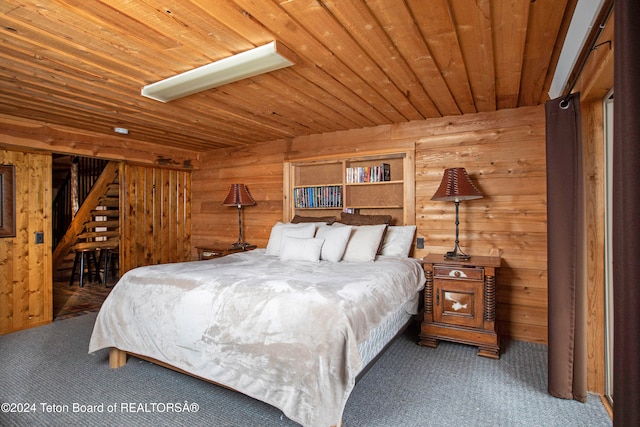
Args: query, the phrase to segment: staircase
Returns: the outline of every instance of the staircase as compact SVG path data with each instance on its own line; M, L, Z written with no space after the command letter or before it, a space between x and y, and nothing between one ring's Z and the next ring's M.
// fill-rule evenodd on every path
M98 198L98 203L95 209L91 210L91 218L84 223L83 230L77 237L77 242L72 248L115 248L119 246L119 238L120 234L119 225L119 184L116 176L116 181L112 183L108 184L105 194Z
M120 242L120 225L118 165L116 162L109 162L95 182L65 233L56 246L53 254L54 276L55 281L69 281L75 254L74 249L113 249L118 247Z

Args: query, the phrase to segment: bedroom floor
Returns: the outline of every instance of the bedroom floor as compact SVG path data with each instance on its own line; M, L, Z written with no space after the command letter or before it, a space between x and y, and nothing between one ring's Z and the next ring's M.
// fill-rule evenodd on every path
M115 282L115 280L106 284L111 287L106 288L100 283L96 282L86 283L86 281L81 289L76 281L71 287L68 281L54 281L53 288L53 320L60 320L98 311L111 290Z

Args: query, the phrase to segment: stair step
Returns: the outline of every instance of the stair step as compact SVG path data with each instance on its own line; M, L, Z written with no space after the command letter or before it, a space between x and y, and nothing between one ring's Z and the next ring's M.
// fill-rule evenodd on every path
M107 189L105 195L106 196L119 198L119 184L115 183L114 183L107 185Z
M78 239L85 239L101 237L119 237L120 233L119 230L115 230L111 231L103 231L85 232L78 235Z
M86 223L85 224L85 230L90 230L96 227L103 227L112 228L119 227L119 221L117 220L109 220L105 221L90 221Z
M120 215L120 210L118 209L107 209L105 210L93 210L92 212L92 216L95 217L100 216L114 218L118 218Z
M82 249L115 248L119 246L119 239L114 239L105 241L97 242L81 242L74 245L74 249Z
M112 207L119 207L119 198L101 197L99 200L98 204L101 206Z

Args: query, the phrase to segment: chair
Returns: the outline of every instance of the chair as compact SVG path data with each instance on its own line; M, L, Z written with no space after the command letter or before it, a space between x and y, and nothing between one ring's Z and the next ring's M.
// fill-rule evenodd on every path
M93 276L98 277L99 268L96 256L96 248L74 248L75 255L69 285L72 286L74 282L75 277L79 265L79 287L83 287L84 283L85 269L88 276L88 280L91 281ZM91 268L93 263L93 269Z
M102 282L103 286L108 287L112 287L107 285L109 278L109 273L113 279L118 276L114 273L119 270L119 249L116 245L116 247L110 247L100 248L100 261L102 272Z

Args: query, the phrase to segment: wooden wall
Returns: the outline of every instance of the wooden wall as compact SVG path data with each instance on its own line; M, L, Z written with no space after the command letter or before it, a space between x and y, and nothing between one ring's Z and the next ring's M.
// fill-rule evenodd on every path
M191 238L191 198L191 172L134 165L123 163L120 170L121 204L121 243L120 247L121 273L139 266L190 260Z
M52 159L50 155L0 150L0 164L11 164L15 166L15 182L16 236L0 238L0 334L48 323L52 320L53 305L52 301L51 230L51 205L52 201L51 186ZM44 244L35 244L35 234L38 230L44 232L45 237Z
M512 338L541 343L547 343L546 198L544 107L540 106L467 115L304 137L292 140L253 145L245 149L223 150L208 153L202 158L201 169L194 171L192 185L192 240L194 246L216 242L231 244L238 238L236 209L220 206L230 183L245 183L258 204L244 209L244 236L247 241L265 248L273 223L282 220L283 161L304 157L358 154L384 149L415 147L416 219L418 236L425 237L426 250L414 250L415 256L423 256L430 252L444 252L453 248L455 229L455 209L453 203L434 202L430 199L440 182L445 167L465 167L485 197L481 199L462 203L460 211L460 239L463 249L472 254L485 255L499 253L503 256L503 265L498 274L498 316L503 334Z
M416 149L416 223L429 251L442 253L453 248L455 228L455 208L453 203L430 201L440 182L443 168L459 166L465 167L471 178L483 194L484 198L460 203L460 243L465 253L478 255L501 254L503 262L497 274L498 323L501 334L517 339L541 343L547 343L547 254L545 128L544 111L541 107L505 111L485 116L463 117L458 120L433 122L420 130L425 136L420 136Z
M211 152L204 156L199 170L192 172L192 258L196 259L195 246L207 244L222 244L225 248L238 240L238 216L236 207L221 206L231 183L244 183L258 204L242 208L245 241L265 248L272 225L283 218L283 172L285 155L288 145L285 141L275 141L268 144L256 144L243 149Z

